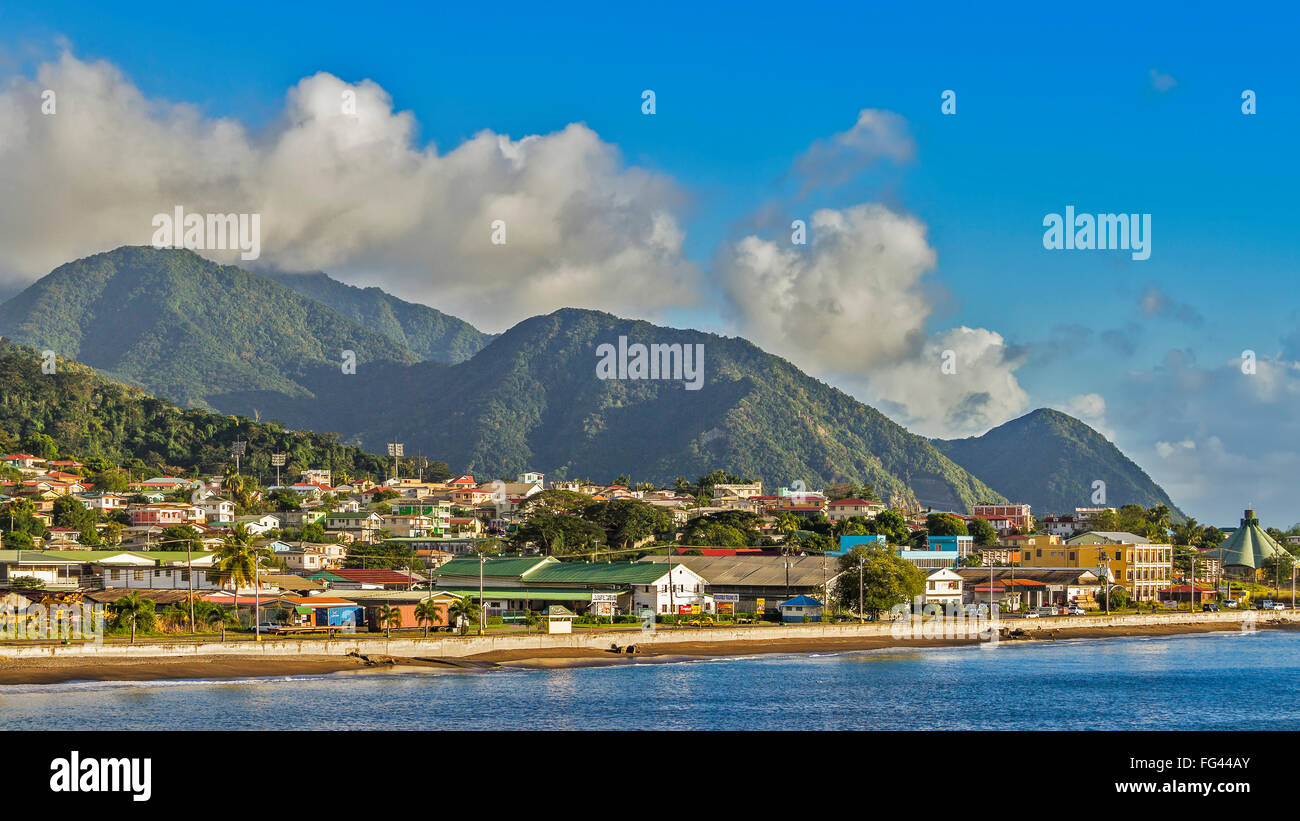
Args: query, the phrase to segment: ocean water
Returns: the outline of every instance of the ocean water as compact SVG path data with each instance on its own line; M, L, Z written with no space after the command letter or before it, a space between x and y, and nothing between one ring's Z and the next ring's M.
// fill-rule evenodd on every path
M1001 644L996 646L738 657L569 669L406 672L376 671L241 681L78 682L0 687L0 729L153 729L688 730L1065 729L1292 729L1300 727L1300 696L1290 684L1300 673L1300 633L1285 630L1162 637Z

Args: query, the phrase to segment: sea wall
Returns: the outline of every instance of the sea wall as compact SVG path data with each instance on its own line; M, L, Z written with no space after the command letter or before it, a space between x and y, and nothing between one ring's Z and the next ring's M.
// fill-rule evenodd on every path
M872 637L897 635L894 623L886 622L860 624L797 624L775 626L657 629L652 631L606 630L559 635L513 635L459 636L436 634L430 637L396 637L389 639L369 634L364 638L267 638L260 642L149 641L133 645L120 642L98 644L0 644L0 659L66 658L139 659L163 657L181 658L251 656L267 658L357 654L408 657L461 658L494 651L548 650L560 648L608 649L613 644L663 647L682 642L736 642L793 639ZM1300 621L1300 610L1264 613L1225 611L1217 613L1166 613L1120 616L1087 616L999 620L999 628L1024 631L1031 636L1055 631L1057 635L1081 628L1124 628L1179 625L1225 626L1234 624ZM932 621L926 621L931 630L938 626Z

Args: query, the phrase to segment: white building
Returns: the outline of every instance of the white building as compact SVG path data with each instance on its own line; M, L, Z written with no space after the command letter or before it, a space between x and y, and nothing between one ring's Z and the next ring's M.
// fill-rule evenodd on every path
M647 584L631 584L633 614L638 614L647 609L658 615L665 615L698 612L713 613L713 597L705 592L707 581L699 574L680 564L672 564L671 577L666 565L661 576Z
M937 604L945 607L950 604L954 606L961 605L963 598L963 588L964 580L957 572L950 568L943 568L926 577L923 604Z

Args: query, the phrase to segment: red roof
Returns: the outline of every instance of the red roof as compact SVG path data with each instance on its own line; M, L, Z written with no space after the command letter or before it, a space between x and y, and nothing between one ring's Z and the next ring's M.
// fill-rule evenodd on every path
M852 505L853 506L869 506L875 504L877 505L881 503L875 503L860 499L842 499L830 503L830 506Z
M749 555L763 555L768 552L761 548L718 548L696 547L680 547L674 548L674 552L679 555L683 555L690 551L697 551L704 556L726 556Z
M398 583L405 584L412 580L408 576L388 569L357 569L353 568L327 571L333 575L352 582L363 583L390 584Z

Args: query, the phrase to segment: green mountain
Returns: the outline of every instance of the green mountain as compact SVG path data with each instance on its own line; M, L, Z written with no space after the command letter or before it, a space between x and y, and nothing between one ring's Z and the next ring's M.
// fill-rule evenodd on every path
M879 413L743 340L619 319L606 313L568 309L522 321L462 362L425 361L375 327L410 338L422 325L404 321L403 303L390 297L309 278L340 311L263 276L211 263L188 251L127 247L64 265L0 307L0 332L39 350L50 349L181 404L280 421L296 429L337 432L347 442L383 452L386 442L404 442L407 453L446 461L457 469L498 477L529 470L608 481L625 472L638 481L669 483L677 476L693 478L718 468L776 486L816 488L840 479L871 483L884 500L897 496L941 509L968 509L973 502L1003 497L920 438ZM597 379L597 347L622 337L646 343L702 344L706 355L702 390L686 390L682 381ZM345 373L338 358L343 349L357 352L356 372ZM388 307L396 329L364 305ZM166 448L155 447L156 458L174 458ZM450 326L462 341L474 336Z
M1003 498L913 434L876 411L742 339L662 327L587 310L565 309L518 323L468 361L460 364L381 365L347 376L330 371L314 386L317 402L262 403L264 411L301 427L343 431L375 450L392 441L405 442L406 452L447 461L459 470L492 476L512 476L524 470L544 471L551 479L567 477L610 480L625 472L638 482L670 483L677 476L694 478L718 467L745 477L761 478L767 487L818 487L840 478L871 483L883 500L896 493L944 509L965 509L978 500ZM686 390L681 380L599 380L596 370L598 345L617 344L619 335L631 342L704 345L705 372L701 390Z
M1186 518L1165 491L1112 443L1088 425L1064 413L1050 409L1040 409L992 429L981 436L954 440L932 440L934 446L974 475L979 476L1012 501L1031 504L1036 515L1071 514L1075 507L1099 506L1092 501L1095 480L1105 482L1105 505L1117 508L1129 503L1149 507L1166 504L1179 522Z
M486 334L464 321L424 305L406 302L375 287L360 288L340 282L323 273L299 274L270 272L265 275L300 294L330 307L359 324L380 333L424 359L452 364L467 360L489 343L495 335Z
M356 477L384 477L387 459L339 443L334 436L288 430L277 424L260 423L198 409L184 410L135 388L110 381L84 365L58 358L55 374L42 373L42 356L34 349L0 339L0 446L6 453L18 450L35 433L51 437L60 454L86 459L103 458L113 465L147 467L174 474L220 473L230 461L231 444L236 441L248 442L248 456L241 463L241 472L270 481L276 472L269 462L271 452L287 453L286 479L304 468L329 468Z
M376 361L415 362L419 357L380 333L364 327L328 307L266 278L231 266L221 266L186 250L125 247L65 264L0 306L0 335L87 364L116 379L138 385L185 406L223 407L222 395L267 392L306 399L311 397L304 375L322 367L341 368L344 350L354 351L359 368Z

